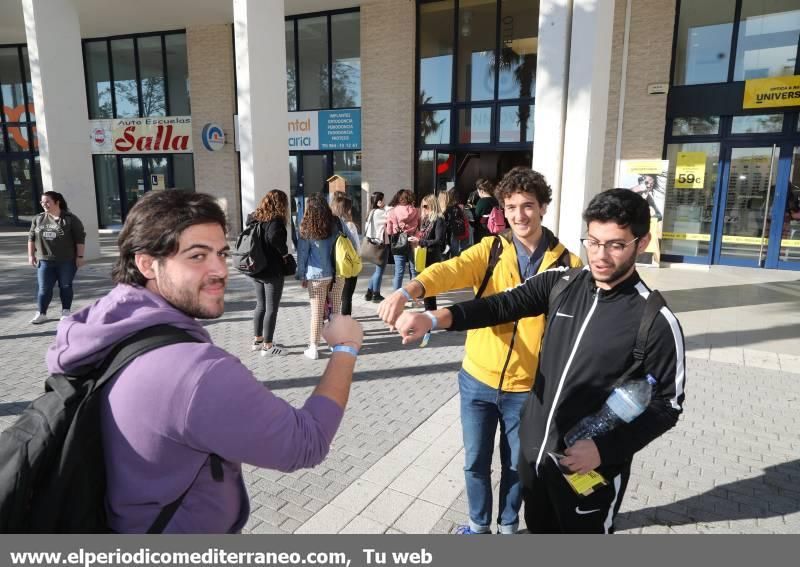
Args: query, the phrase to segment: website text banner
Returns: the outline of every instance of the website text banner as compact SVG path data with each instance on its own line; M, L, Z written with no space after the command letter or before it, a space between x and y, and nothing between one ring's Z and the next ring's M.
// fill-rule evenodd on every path
M770 565L794 564L800 537L770 538L763 536L719 535L713 537L671 536L531 536L482 538L439 535L297 535L253 536L121 536L111 535L83 536L67 535L49 536L31 535L17 536L1 535L0 540L0 566L49 567L79 565L83 567L127 566L132 565L140 567L199 565L206 567L246 566L371 567L445 566L478 567L505 565L525 565L641 567L643 561L649 567L674 567L676 561L688 565L722 565L729 567L761 565L767 557Z

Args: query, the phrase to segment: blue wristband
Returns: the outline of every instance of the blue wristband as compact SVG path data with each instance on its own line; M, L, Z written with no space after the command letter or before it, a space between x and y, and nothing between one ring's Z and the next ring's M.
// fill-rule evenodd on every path
M399 291L406 297L407 301L413 301L413 297L411 295L408 291L401 287L397 290Z
M345 345L336 345L331 349L332 353L341 352L347 353L351 355L356 358L358 354L358 350L353 347Z
M431 331L433 331L437 330L438 326L438 320L436 316L430 311L424 311L423 313L431 319L432 323Z

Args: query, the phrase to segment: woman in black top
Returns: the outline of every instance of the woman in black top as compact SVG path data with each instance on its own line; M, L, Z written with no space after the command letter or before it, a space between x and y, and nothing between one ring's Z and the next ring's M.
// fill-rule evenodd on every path
M252 351L260 351L262 356L281 356L287 354L287 350L273 342L279 305L284 285L284 276L283 265L288 255L286 222L288 218L288 199L285 193L279 190L272 190L265 195L254 212L248 218L248 222L260 222L264 248L267 258L267 268L253 278L257 301L253 316L254 334Z
M446 226L444 217L439 207L437 198L432 193L423 197L420 213L421 228L416 237L409 237L412 246L426 248L426 267L443 260L443 251L446 245ZM424 298L425 310L437 310L436 296Z
M37 297L37 313L30 323L39 325L47 320L46 312L52 299L54 286L58 281L60 298L62 306L61 319L69 317L73 298L73 280L78 268L84 265L85 231L80 219L69 211L63 195L54 191L46 191L41 198L41 205L44 212L34 217L29 234L28 247L28 263L37 267L38 292Z
M482 179L477 182L479 198L475 206L475 220L474 229L475 233L474 242L477 244L482 238L492 235L487 226L488 217L494 207L498 207L499 203L493 195L494 185L490 180Z

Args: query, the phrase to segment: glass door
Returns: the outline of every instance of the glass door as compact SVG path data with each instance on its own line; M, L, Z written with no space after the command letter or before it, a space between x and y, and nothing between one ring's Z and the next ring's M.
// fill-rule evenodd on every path
M780 229L780 234L775 238L779 240L777 263L777 267L800 270L800 146L794 146L791 151L788 182L785 194L777 197L779 205L783 213Z
M143 197L147 189L144 167L144 159L140 157L121 157L122 171L123 191L125 202L125 215L132 208L139 198Z
M779 146L755 146L751 147L732 147L728 149L722 180L722 190L714 250L714 263L742 266L764 266L769 244L769 232L778 171Z

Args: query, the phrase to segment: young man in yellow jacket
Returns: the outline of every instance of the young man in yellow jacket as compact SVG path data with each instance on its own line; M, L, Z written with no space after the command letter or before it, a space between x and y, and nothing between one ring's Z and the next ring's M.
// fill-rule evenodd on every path
M521 493L518 471L520 414L532 386L538 363L538 355L545 322L542 316L467 332L463 364L458 376L461 401L461 417L465 456L465 476L470 524L458 528L458 533L469 534L491 533L492 490L491 481L491 465L496 427L500 425L501 476L499 492L498 533L511 534L517 532ZM407 300L439 294L471 286L477 295L488 296L513 288L535 274L557 266L581 266L581 260L569 252L541 222L551 198L551 189L541 174L525 167L514 167L497 186L496 195L502 205L511 229L499 236L486 237L457 257L429 267L416 278L387 298L379 307L379 315L391 327L403 310Z

